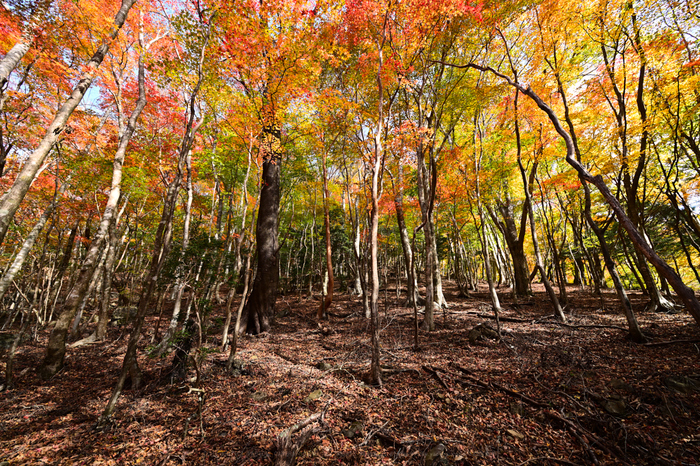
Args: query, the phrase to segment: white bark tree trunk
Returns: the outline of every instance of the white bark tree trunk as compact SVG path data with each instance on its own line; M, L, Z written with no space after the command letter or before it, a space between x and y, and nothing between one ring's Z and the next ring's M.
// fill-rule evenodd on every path
M137 0L122 0L122 4L115 18L113 27L85 67L85 70L70 96L57 112L46 133L39 145L27 159L10 189L0 199L0 245L3 241L14 215L29 189L36 175L53 146L58 140L70 116L77 107L95 78L99 67L107 54L110 44L117 36L127 17L128 12Z

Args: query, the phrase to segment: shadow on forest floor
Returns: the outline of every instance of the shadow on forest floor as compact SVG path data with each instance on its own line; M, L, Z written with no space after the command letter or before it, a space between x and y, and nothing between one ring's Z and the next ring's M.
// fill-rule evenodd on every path
M470 298L457 298L455 289L447 288L448 310L436 312L436 332L420 332L421 351L413 351L412 310L397 304L395 290L381 293L380 314L384 387L367 387L362 380L368 369L370 353L368 324L362 316L361 298L338 296L325 332L314 321L318 301L280 297L277 310L284 311L270 334L242 339L238 356L244 366L243 375L232 377L222 367L227 355L218 351L219 328L211 328L205 345L211 349L203 366L203 386L206 392L201 431L199 420L193 418L185 435L186 420L197 411L197 398L183 386L158 385L157 381L167 371L171 358L141 358L145 387L124 393L110 431L96 432L92 428L109 395L121 365L126 341L115 328L108 342L69 350L66 368L45 384L29 369L39 363L48 333L43 333L37 343L21 347L16 359L17 387L0 398L0 460L14 464L272 464L274 457L274 442L280 432L312 414L327 409L321 431L309 439L299 453L296 464L504 464L696 464L700 455L700 344L678 343L656 346L634 345L617 326L626 326L611 291L605 292L604 301L572 287L569 291L569 316L574 327L564 327L547 318L552 310L543 291L536 287L534 298L516 303L503 294L503 342L479 338L471 331L480 323L493 324L485 288ZM688 314L645 313L643 296L630 294L644 332L656 342L700 339L700 332ZM145 326L151 333L156 320L153 316Z

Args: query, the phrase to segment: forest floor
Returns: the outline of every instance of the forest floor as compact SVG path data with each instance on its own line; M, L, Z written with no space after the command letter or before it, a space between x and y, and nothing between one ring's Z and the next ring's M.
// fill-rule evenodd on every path
M600 299L573 287L569 289L569 326L561 326L549 317L552 308L539 287L531 299L514 303L503 290L503 340L479 339L471 332L479 323L494 325L484 287L469 298L458 298L455 288L447 288L448 309L436 314L436 332L420 332L420 351L414 351L412 309L399 304L394 290L383 291L380 311L383 387L371 387L362 382L370 361L369 331L359 297L337 296L325 330L313 320L319 302L281 296L277 309L282 313L269 334L241 339L238 355L243 370L233 376L223 368L228 354L218 351L222 310L216 311L206 340L200 387L205 391L198 418L199 392L191 392L192 382L171 385L162 381L173 358L141 358L144 387L124 392L110 428L97 432L93 427L113 388L125 350L126 329L112 328L107 342L69 349L66 367L49 382L41 382L32 369L41 359L48 333L20 347L16 360L16 389L0 394L0 465L59 464L253 465L274 463L278 434L316 413L324 413L307 427L313 431L297 455L297 465L364 464L456 464L461 465L634 464L688 465L700 462L700 331L689 315L645 312L643 296L631 295L642 327L655 346L634 344L625 338L625 323L611 290ZM149 317L146 327L152 333L158 316ZM143 337L142 353L149 340Z

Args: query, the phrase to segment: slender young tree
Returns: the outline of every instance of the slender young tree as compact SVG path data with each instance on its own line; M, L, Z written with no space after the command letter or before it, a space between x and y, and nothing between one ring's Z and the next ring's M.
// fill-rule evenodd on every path
M97 422L96 428L104 428L110 421L129 374L132 379L132 386L138 386L140 379L140 372L137 362L137 346L140 339L145 317L150 305L161 272L171 250L173 220L178 196L182 183L182 178L186 168L187 159L194 144L199 129L204 122L204 115L199 112L197 103L205 80L204 66L211 37L213 22L216 12L199 8L196 13L197 18L191 18L200 30L200 41L195 45L198 53L196 64L196 78L187 100L184 134L180 143L174 177L168 185L157 230L149 267L144 279L134 324L128 342L120 374L114 387L109 400Z
M22 29L22 33L19 39L0 61L0 95L4 89L12 72L18 65L26 54L31 48L36 38L37 33L40 29L43 22L46 21L46 15L54 0L40 0L33 7L27 22Z
M135 107L127 119L124 113L122 97L123 76L119 76L119 72L114 71L116 90L115 100L117 108L119 136L119 143L113 159L113 167L110 191L99 226L79 270L77 279L65 300L62 310L49 338L45 356L38 370L42 378L50 378L62 367L65 355L66 340L70 324L76 315L79 307L85 298L92 281L91 279L100 263L100 259L114 219L121 194L121 188L124 162L128 146L136 129L138 119L146 104L146 92L144 55L149 47L161 37L156 37L146 44L143 38L143 31L140 29L138 42L141 49L138 60L138 73L137 80L139 92Z
M515 125L515 129L517 153L517 160L523 183L524 191L529 212L529 220L535 258L536 267L542 282L553 305L555 318L563 322L567 322L562 308L548 278L543 264L542 257L540 252L531 193L531 188L525 167L522 160L522 146L519 126L518 105L518 92L516 89L516 95L514 101ZM535 160L534 164L538 163Z
M59 109L39 145L29 156L11 187L0 199L0 244L2 244L14 215L29 189L37 173L54 145L63 131L70 116L80 103L88 89L97 75L98 69L108 52L111 44L116 38L125 22L130 9L135 4L136 0L122 0L121 5L115 17L113 26L85 67L81 76L70 96Z
M682 301L688 311L693 317L698 325L700 325L700 302L692 289L686 285L676 271L665 262L654 250L636 228L617 198L610 190L601 175L592 175L581 163L576 160L574 143L570 135L563 127L557 115L530 86L526 86L492 67L471 62L464 65L451 64L451 66L476 69L476 70L488 72L503 80L534 101L537 106L546 114L556 131L566 144L566 162L575 169L580 177L597 188L614 213L620 225L627 233L633 244L667 281Z
M328 186L327 160L327 154L325 148L322 151L322 167L323 189L324 226L325 246L326 270L328 278L326 295L321 304L317 313L317 321L327 317L327 314L333 301L334 275L333 271L332 250L330 220L330 211L329 202L330 194Z
M488 242L486 224L486 217L483 206L480 181L481 173L481 167L483 156L483 135L480 122L481 112L477 111L474 116L473 123L473 154L475 185L475 194L478 214L479 216L479 240L481 245L484 262L484 269L489 289L489 295L491 300L497 327L497 332L500 339L501 331L499 317L501 310L500 301L495 286L491 266L491 253Z

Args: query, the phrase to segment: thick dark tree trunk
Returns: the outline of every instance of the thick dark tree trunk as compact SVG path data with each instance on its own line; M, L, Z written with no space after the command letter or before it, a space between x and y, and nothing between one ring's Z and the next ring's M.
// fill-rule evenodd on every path
M520 230L517 228L513 213L513 208L508 198L505 203L499 203L498 210L501 214L502 222L498 219L494 212L490 211L492 219L503 234L513 263L514 285L514 292L516 296L521 297L527 296L531 294L529 275L530 273L526 257L524 251L525 232L527 231L527 217L529 211L527 201L523 204L520 222ZM532 180L536 167L534 163L530 175L530 180Z
M263 130L263 140L261 146L263 153L263 167L259 208L256 229L257 251L257 271L250 297L243 311L241 328L245 328L247 333L256 334L269 331L277 298L279 278L279 268L278 223L280 196L280 176L281 170L282 148L280 139L281 130L271 109Z

